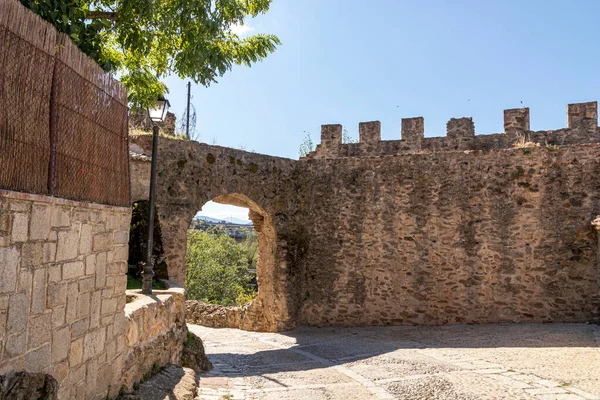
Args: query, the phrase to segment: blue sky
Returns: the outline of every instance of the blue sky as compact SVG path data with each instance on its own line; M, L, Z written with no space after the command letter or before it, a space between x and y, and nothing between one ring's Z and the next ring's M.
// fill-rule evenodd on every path
M192 85L193 101L198 113L197 129L201 141L290 158L298 158L298 148L307 131L315 144L320 141L320 124L342 123L353 137L357 137L359 121L381 120L383 139L399 139L402 117L425 116L425 136L444 136L446 121L453 117L473 116L477 134L502 132L503 109L526 106L531 108L531 126L533 130L562 128L566 123L566 107L568 103L599 100L600 96L600 45L597 19L600 14L600 0L449 1L357 0L274 0L268 14L246 22L248 33L275 33L283 43L276 52L252 68L236 67L208 88ZM186 81L171 77L165 80L171 91L169 97L176 115L181 115L185 106Z

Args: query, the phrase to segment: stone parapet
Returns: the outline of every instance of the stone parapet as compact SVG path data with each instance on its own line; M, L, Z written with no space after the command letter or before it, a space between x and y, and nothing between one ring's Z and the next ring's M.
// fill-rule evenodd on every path
M402 118L401 140L381 140L380 134L374 133L380 131L380 125L375 126L373 122L359 124L360 139L359 143L341 143L341 125L323 125L322 130L322 141L315 150L302 159L311 159L378 156L463 150L481 150L504 149L515 147L521 141L520 136L526 136L526 142L542 145L565 145L595 143L600 142L600 128L598 128L597 102L569 104L567 110L567 128L544 131L530 131L530 115L529 108L524 108L504 110L504 133L476 135L473 119L469 117L450 119L447 124L447 132L445 137L425 137L424 117ZM331 135L333 127L337 127L337 135Z
M122 382L125 388L132 389L134 384L141 381L144 377L169 364L179 364L187 331L185 320L184 289L180 286L173 282L165 281L169 290L153 290L153 295L149 296L143 294L138 290L127 290L127 296L130 301L125 305L125 316L126 322L125 335L124 364Z

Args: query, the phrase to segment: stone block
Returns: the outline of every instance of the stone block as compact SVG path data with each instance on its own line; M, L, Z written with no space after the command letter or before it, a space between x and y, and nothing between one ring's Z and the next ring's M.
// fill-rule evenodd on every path
M34 271L33 276L33 285L31 301L31 315L39 314L43 313L46 309L46 287L47 269L42 268Z
M79 293L77 300L77 312L76 317L79 318L89 316L90 312L90 302L91 296L89 292L85 292L87 293Z
M98 254L96 260L96 287L101 288L105 286L106 267L107 261L107 253L103 252Z
M60 282L53 282L48 284L47 299L47 307L52 309L58 306L65 305L67 298L67 284Z
M49 343L42 347L28 352L25 356L24 363L23 365L26 370L34 372L39 372L43 370L50 365L51 361L51 347Z
M85 275L85 267L83 261L77 261L73 262L70 262L63 265L62 275L64 280L67 280L81 277Z
M56 261L62 261L74 259L78 256L78 252L79 230L71 230L69 231L62 231L58 232L58 240L56 256Z
M4 358L8 359L20 356L26 352L26 333L19 333L10 336L7 338L5 346L5 354Z
M28 326L28 349L32 349L40 346L43 344L51 341L52 325L52 317L51 313L47 313L36 317L30 318Z
M116 298L111 298L107 299L103 299L102 302L102 307L101 311L102 315L114 313L116 312L118 299Z
M12 218L12 222L11 237L13 242L24 242L28 240L28 224L29 218L27 214L14 214Z
M90 311L90 328L94 328L99 326L100 322L101 305L102 295L101 291L94 291L91 296Z
M19 279L17 291L24 293L29 297L31 294L32 285L33 277L33 270L21 268L19 271Z
M9 209L13 211L24 212L29 212L31 203L27 201L23 201L14 199L9 199L11 200L8 200L9 205Z
M114 294L116 295L120 295L124 293L125 293L127 286L127 276L125 275L121 275L116 277L115 278Z
M118 232L114 232L114 237L113 235L114 243L117 244L128 244L129 242L129 232L127 231L116 231Z
M62 280L62 266L60 265L50 265L48 268L48 282L58 282Z
M98 364L96 360L92 360L87 363L87 371L85 383L86 383L86 398L93 398L97 393L97 384Z
M93 252L111 250L113 246L113 240L111 231L105 233L97 234L93 235Z
M11 293L15 292L17 286L17 282L19 262L19 251L14 247L9 247L5 248L0 248L0 293Z
M67 287L67 305L66 320L69 324L75 321L76 317L77 308L78 286L78 282L70 282Z
M586 103L581 103L569 104L567 107L567 128L575 128L577 124L583 120L590 120L592 125L596 127L598 126L598 111L597 102L588 102Z
M475 136L475 129L474 124L471 117L467 117L463 118L452 118L448 121L446 126L447 134L448 139L454 140L459 139L466 139L471 138Z
M88 224L83 224L81 227L80 239L79 248L79 255L86 255L90 253L92 249L92 225Z
M9 306L7 324L8 333L24 331L27 327L29 312L29 299L25 293L18 293L10 296L9 301Z
M21 266L27 268L36 268L41 266L43 262L43 243L35 242L29 242L22 245L21 254Z
M65 207L54 207L52 210L51 223L52 227L70 227L70 209Z
M381 141L381 125L380 121L373 121L369 122L363 122L359 123L359 139L360 143L366 143L375 144Z
M70 339L70 331L69 327L65 327L54 331L52 337L52 345L51 349L52 357L52 362L55 363L59 362L67 358L69 350L71 340Z
M69 356L69 366L74 367L82 363L83 357L83 338L75 340L71 342Z
M424 137L424 117L415 117L413 118L403 118L401 124L401 138L409 143L420 143Z
M50 232L50 220L51 212L50 207L46 205L34 204L31 211L30 234L30 240L47 240Z
M520 108L518 109L512 109L504 110L504 132L507 133L525 132L530 130L530 112L529 108Z
M96 254L91 254L86 256L85 261L85 271L86 275L92 275L95 273L96 259Z
M52 309L52 323L54 328L57 328L62 326L65 324L66 306L62 305L64 306L58 306Z
M87 369L86 365L80 365L79 367L73 368L70 374L69 379L70 386L76 387L79 384L85 383L85 381L87 374ZM75 399L79 399L79 397L75 396L72 397ZM80 397L83 399L87 398L84 396L85 397Z
M131 347L137 344L139 339L139 329L138 325L135 320L131 320L127 326L125 336L125 342L126 346Z
M321 147L330 147L340 145L342 144L342 137L343 129L342 125L337 124L333 124L329 125L321 125Z
M56 379L59 383L64 381L64 380L68 375L69 370L68 361L64 361L53 365L50 371L52 376Z
M129 249L127 245L123 245L125 246L118 246L114 247L114 252L112 262L118 261L127 262L129 255Z
M86 317L79 320L78 320L71 324L71 334L72 338L73 338L85 335L90 328L90 319Z
M111 262L107 264L107 266L106 271L107 275L120 275L123 268L123 262ZM108 278L107 279L106 286L112 287L114 284L111 280L110 284Z
M47 242L43 244L43 263L47 263L54 262L56 259L56 250L57 246L56 243L51 242Z
M100 354L104 348L105 340L105 329L101 328L94 331L87 333L84 338L84 346L83 359L88 360Z
M86 277L79 280L79 289L80 293L90 292L91 291L95 289L95 277L93 276L88 276L90 277Z
M10 234L11 230L11 221L12 219L11 214L3 210L0 210L0 233L5 234Z

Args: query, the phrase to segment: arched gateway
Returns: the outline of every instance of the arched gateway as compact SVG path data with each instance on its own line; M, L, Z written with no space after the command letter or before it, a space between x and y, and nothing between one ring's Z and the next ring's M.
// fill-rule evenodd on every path
M600 134L596 102L568 105L568 128L549 131L529 131L529 109L505 110L505 133L477 136L472 118L450 119L445 137L424 137L423 118L403 119L401 140L381 140L379 122L360 123L360 143L343 144L341 125L324 125L316 151L297 161L193 142L161 138L159 161L157 205L170 279L183 283L185 276L186 232L195 213L209 200L248 207L261 240L258 273L259 294L238 326L246 329L281 330L297 325L384 325L522 322L591 322L600 316L598 238L592 222L600 213ZM147 197L150 162L137 155L132 162L133 200ZM152 138L148 135L130 138L133 146L148 152Z
M157 208L169 278L181 284L185 284L187 231L197 211L208 201L245 207L250 210L250 216L258 236L258 253L257 278L260 289L257 296L243 316L240 326L245 329L277 331L293 327L291 319L297 308L297 302L294 296L295 276L293 270L295 247L290 255L289 227L283 223L293 201L289 188L280 183L292 179L295 161L193 142L160 138L157 195ZM148 195L150 160L151 152L146 155L133 155L131 163L133 200L145 199ZM144 152L151 148L151 135L131 136L132 148Z

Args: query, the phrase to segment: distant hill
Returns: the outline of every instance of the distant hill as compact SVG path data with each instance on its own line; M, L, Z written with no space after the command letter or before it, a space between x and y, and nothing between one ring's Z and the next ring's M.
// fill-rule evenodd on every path
M234 217L229 217L225 219L218 219L206 216L198 216L194 218L198 220L203 220L212 223L226 223L242 225L252 225L252 222L238 218Z

